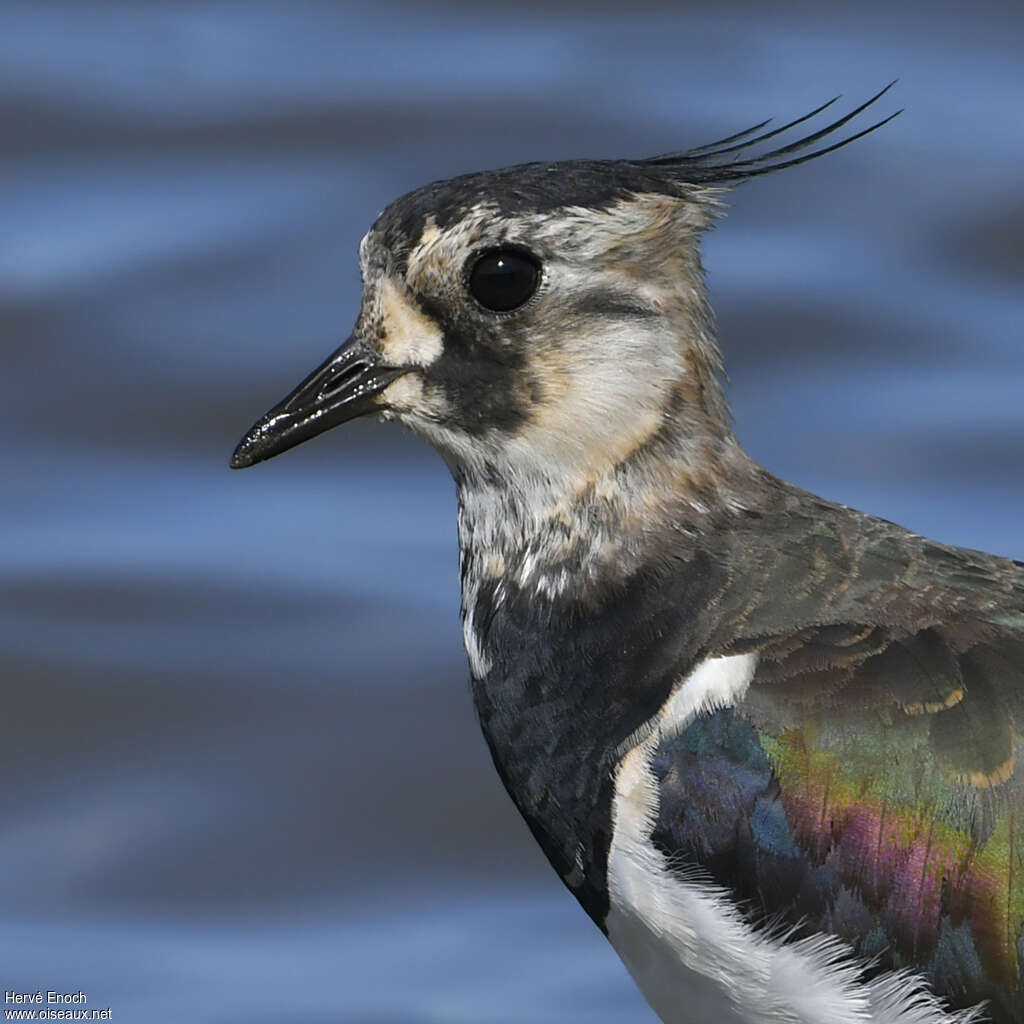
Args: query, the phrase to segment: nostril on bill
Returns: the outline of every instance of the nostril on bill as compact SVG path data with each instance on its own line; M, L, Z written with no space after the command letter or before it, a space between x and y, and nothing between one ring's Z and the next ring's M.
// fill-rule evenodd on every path
M369 364L363 361L356 361L332 372L324 381L319 391L318 398L323 399L331 397L352 383L369 368Z

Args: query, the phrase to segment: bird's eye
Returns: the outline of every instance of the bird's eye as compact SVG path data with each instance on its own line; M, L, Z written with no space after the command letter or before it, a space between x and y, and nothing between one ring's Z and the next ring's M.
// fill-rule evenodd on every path
M469 290L474 299L483 307L494 312L507 312L522 306L536 291L540 278L540 266L536 259L522 250L510 249L495 249L482 254L472 266L469 277Z

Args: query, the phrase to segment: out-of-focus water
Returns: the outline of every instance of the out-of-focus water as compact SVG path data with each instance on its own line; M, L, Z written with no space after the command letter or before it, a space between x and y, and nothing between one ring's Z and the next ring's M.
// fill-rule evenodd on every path
M440 460L395 428L357 423L250 472L229 473L226 460L242 431L346 336L358 306L357 239L393 196L438 176L536 158L645 155L717 138L773 114L793 117L840 90L855 102L898 74L902 80L885 109L908 108L893 125L831 158L743 187L706 253L741 438L768 467L810 488L953 542L1024 556L1024 302L1024 143L1020 49L1024 8L1007 4L772 5L364 3L48 3L8 0L0 9L0 337L3 347L0 529L2 700L0 763L0 988L80 991L120 1022L638 1022L653 1019L615 957L543 861L500 788L473 720L460 641L452 485Z

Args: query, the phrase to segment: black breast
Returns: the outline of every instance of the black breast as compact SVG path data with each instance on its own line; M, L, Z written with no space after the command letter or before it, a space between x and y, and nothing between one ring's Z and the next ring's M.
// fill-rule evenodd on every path
M607 867L615 770L619 746L658 711L682 673L701 658L708 610L725 577L712 557L697 551L685 562L648 568L594 593L551 597L501 582L501 601L495 584L482 585L472 612L481 645L492 661L490 672L472 683L477 710L496 765L503 782L551 862L598 925L603 928L608 908Z

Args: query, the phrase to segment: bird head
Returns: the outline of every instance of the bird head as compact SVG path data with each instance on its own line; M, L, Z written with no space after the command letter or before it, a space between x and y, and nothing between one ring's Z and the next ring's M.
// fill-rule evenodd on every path
M359 245L364 290L361 309L350 339L250 430L231 459L235 469L253 465L355 416L374 414L403 423L438 449L459 479L556 479L577 487L593 480L659 439L670 439L675 448L720 443L731 436L699 255L700 234L713 222L727 184L812 158L851 141L884 122L818 150L813 144L859 113L877 98L798 142L757 155L757 146L821 112L825 106L781 128L759 133L766 123L699 149L636 161L574 161L528 164L434 183L404 196L386 208Z

